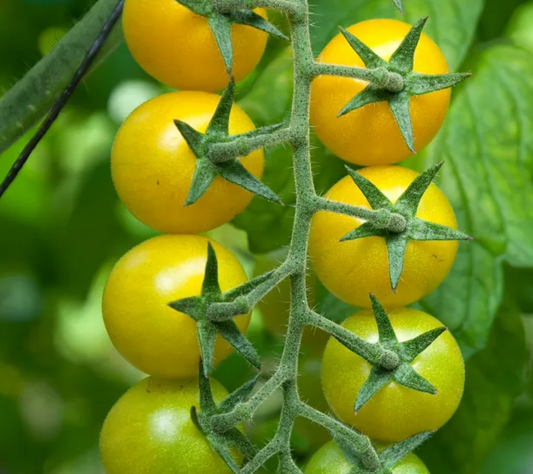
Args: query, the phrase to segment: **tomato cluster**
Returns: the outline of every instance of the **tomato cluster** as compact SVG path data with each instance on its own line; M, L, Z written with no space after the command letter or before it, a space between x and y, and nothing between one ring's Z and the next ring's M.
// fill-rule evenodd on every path
M190 407L199 405L198 372L200 356L196 321L169 306L169 302L202 295L209 246L216 254L221 292L226 292L248 281L238 259L222 245L198 234L227 223L246 208L252 198L252 193L217 176L201 197L189 205L188 196L197 168L197 158L185 136L178 130L177 121L203 133L207 131L222 98L215 93L230 83L226 66L208 20L173 0L126 0L123 20L125 37L133 56L150 75L181 91L164 94L140 106L123 122L112 149L112 177L121 202L143 223L165 234L134 247L116 264L109 277L103 298L103 316L110 337L118 350L131 364L151 376L127 392L114 406L104 424L101 440L102 457L107 474L230 473L230 468L217 456L190 417ZM349 216L322 211L314 214L308 248L318 279L336 296L355 306L368 307L370 291L385 305L398 340L403 343L441 325L431 316L405 307L431 292L443 281L453 264L457 249L456 242L409 242L401 280L396 291L391 290L386 243L383 237L370 237L343 243L340 238L364 222ZM304 341L322 340L306 362L315 368L322 363L322 387L333 412L342 420L377 441L399 441L415 433L440 428L457 408L464 386L464 366L458 346L450 333L444 334L412 362L416 371L436 387L438 395L421 393L391 382L385 386L356 414L353 403L373 367L332 338L310 332L304 335ZM312 83L311 121L323 143L341 158L357 165L373 165L358 172L372 183L394 204L418 174L393 164L411 155L386 104L370 105L338 119L339 110L366 85L360 80L320 75ZM450 99L449 89L411 99L411 110L416 147L422 148L432 139L443 122ZM253 70L265 50L267 33L245 25L230 25L233 48L233 76L238 81ZM387 61L408 32L409 25L391 20L373 20L357 24L348 29ZM457 224L450 203L435 185L431 185L418 205L417 218L456 229ZM289 287L281 285L278 292L271 292L261 303L266 328L274 333L283 333L288 317ZM350 469L341 451L331 442L319 450L307 466L307 474L345 473ZM423 34L416 51L414 71L429 74L447 73L447 65L438 47ZM369 201L348 176L332 187L325 197L332 201L369 208ZM317 61L359 67L362 59L339 37L335 37ZM366 309L346 320L343 327L369 342L377 342L377 328L371 312ZM244 111L234 104L229 115L229 135L254 131L254 125ZM260 180L265 165L262 149L238 159L249 173ZM394 474L423 474L428 472L420 460L411 454L393 469ZM226 357L232 348L217 335L214 353L214 364ZM211 385L216 402L224 398L226 391L214 380ZM250 314L234 318L243 333L250 321ZM313 276L309 284L309 301L313 304L316 283ZM316 396L315 378L307 384L312 397ZM260 263L258 273L270 270L271 263ZM266 19L264 9L255 12Z

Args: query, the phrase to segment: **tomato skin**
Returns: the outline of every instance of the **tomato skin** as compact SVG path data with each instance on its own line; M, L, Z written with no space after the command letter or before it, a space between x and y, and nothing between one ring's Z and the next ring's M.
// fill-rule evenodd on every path
M386 102L371 104L337 118L338 112L367 86L367 82L353 79L331 76L319 76L312 82L311 111L311 121L317 135L327 148L344 160L364 166L394 164L412 155L402 137L397 124ZM432 140L442 125L449 107L451 89L439 91L411 98L410 107L415 143L415 149L419 152ZM400 44L412 26L400 21L389 19L376 19L360 22L346 29L362 41L387 61ZM423 32L415 53L414 72L426 74L444 74L449 72L445 59L439 47ZM342 34L338 34L325 48L317 59L319 62L350 66L364 67L364 63L352 48Z
M439 429L448 421L455 412L460 402L464 390L465 372L464 362L459 348L451 332L447 330L413 361L412 365L416 371L434 385L438 393L434 395L420 392L401 386L393 382L385 386L355 415L354 408L356 397L371 371L371 365L331 337L324 353L322 368L322 383L325 395L332 410L339 419L375 440L389 442L398 442L420 432ZM399 342L403 342L442 325L439 321L428 314L409 308L397 308L388 313ZM343 327L369 342L377 342L378 338L375 318L371 310L363 310L353 315L344 322Z
M103 300L103 314L106 327L113 344L130 363L145 373L165 378L184 378L196 376L200 357L195 320L169 307L168 303L182 298L199 295L204 277L208 241L212 244L217 256L219 268L219 280L222 291L227 291L247 281L246 274L235 256L220 244L201 236L189 235L163 235L148 240L128 252L115 266L106 284ZM215 364L231 353L231 346L219 337L215 347ZM245 331L250 321L250 314L234 318L241 331Z
M331 441L318 450L313 456L304 470L304 474L349 474L351 468L344 456L341 450L335 442ZM430 474L429 471L422 461L415 455L411 453L392 469L392 474Z
M164 233L197 233L211 230L229 221L245 209L252 199L253 194L221 178L217 177L202 197L194 204L184 207L191 183L197 160L174 123L175 118L181 120L204 133L220 100L219 95L202 92L174 92L157 97L140 106L124 122L117 135L113 146L111 164L113 181L121 199L129 210L140 220L152 228ZM230 134L244 133L255 129L253 122L238 106L234 105L230 117ZM264 159L262 150L256 150L240 161L255 177L262 178Z
M209 26L207 18L198 15L174 0L126 0L123 16L123 25L126 42L133 56L143 69L158 80L172 87L183 90L200 90L213 92L221 90L229 83L229 77L213 34ZM268 37L266 33L249 26L232 25L233 67L232 73L236 81L240 81L250 73L259 62L264 52ZM254 11L266 19L265 9L258 9Z
M369 293L374 294L383 306L390 308L408 305L420 299L438 287L448 274L455 260L458 245L457 241L409 241L406 252L403 272L396 292L392 292L389 274L388 257L385 240L380 237L370 237L352 241L340 242L341 238L363 222L348 216L320 211L314 216L310 236L310 253L317 276L328 289L339 298L357 307L370 307ZM370 180L394 203L417 176L416 172L398 166L368 167L357 172ZM452 208L446 196L432 183L421 200L417 213L418 218L444 225L456 229L457 222ZM351 177L346 176L331 188L325 196L329 200L370 208L368 202Z
M208 472L216 474L230 474L231 471L212 449L204 436L196 427L190 417L191 406L199 406L198 379L171 381L149 377L133 387L122 396L110 411L104 423L100 440L101 457L107 474L196 474L200 472ZM215 380L211 380L214 398L218 403L227 396L226 390Z

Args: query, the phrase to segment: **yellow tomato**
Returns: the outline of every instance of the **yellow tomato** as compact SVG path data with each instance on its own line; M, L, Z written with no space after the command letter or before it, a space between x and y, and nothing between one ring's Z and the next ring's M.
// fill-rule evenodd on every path
M174 381L150 378L144 380L125 393L113 407L105 420L101 435L100 446L102 461L107 474L197 474L201 472L217 474L230 474L232 471L211 447L205 437L196 427L190 417L191 406L199 407L198 379ZM213 379L211 384L215 401L220 402L228 395L225 389Z
M196 14L175 0L126 0L123 15L123 25L126 42L134 58L147 72L158 80L177 89L190 90L219 91L229 83L229 77L215 39L206 18ZM265 50L267 39L267 33L249 26L232 25L233 58L234 62L232 73L238 82L251 72L259 62ZM258 8L256 12L266 19L266 11Z
M334 338L330 338L325 350L322 365L322 384L327 401L338 418L375 440L390 442L398 442L420 432L440 429L456 411L463 394L465 377L465 369L461 352L452 334L447 330L441 335L424 351L416 357L412 364L417 373L428 380L438 390L436 395L424 393L390 382L374 395L371 400L355 414L354 407L357 395L370 374L371 365L363 359L345 347ZM428 331L443 326L440 322L428 314L408 308L399 308L391 311L389 317L399 342L410 340ZM379 341L375 318L371 310L364 310L346 319L343 327L365 340L373 343Z
M387 102L371 104L340 117L336 117L342 108L367 86L366 82L349 78L330 76L319 76L312 83L311 121L319 138L330 150L344 160L361 165L382 165L396 163L408 157L412 154L406 146ZM449 105L451 93L450 89L439 91L411 98L410 107L416 150L420 151L429 143L439 130L445 118ZM412 26L396 20L386 19L375 19L358 23L348 28L348 31L359 39L387 61L398 47ZM423 34L415 52L414 71L425 74L443 74L449 72L445 58L437 45L427 35ZM319 62L350 66L365 67L363 62L341 33L327 45L318 58Z
M227 222L243 211L252 199L253 194L221 178L217 177L202 197L194 204L184 207L191 183L197 160L174 123L175 119L182 120L200 132L205 132L220 100L219 95L202 92L176 92L163 95L147 102L134 111L125 121L118 133L113 147L111 164L114 184L121 199L129 210L141 221L159 231L169 233L196 233L210 230ZM230 116L230 134L244 133L255 129L254 124L241 108L235 105ZM263 172L263 150L257 150L241 160L246 169L260 179Z
M120 353L131 363L145 373L166 378L180 378L191 377L197 375L200 356L197 338L196 323L192 318L169 307L170 302L187 297L200 295L206 265L208 241L212 244L218 259L219 281L222 292L227 291L247 281L247 277L240 263L232 253L216 242L200 236L188 235L166 235L153 238L132 249L116 264L106 284L103 301L103 316L110 338ZM215 362L219 362L231 352L230 345L219 337L215 349ZM250 321L250 314L234 319L241 331L245 331Z
M392 292L389 274L388 256L385 239L380 237L371 237L350 241L340 242L341 238L360 225L363 221L347 216L322 211L314 215L310 237L310 253L315 271L320 280L333 294L356 307L370 307L369 293L373 293L384 307L404 306L419 300L439 286L449 272L455 260L458 245L456 241L409 241L405 255L404 268L396 292ZM411 170L395 166L365 168L357 171L380 189L393 204L419 174ZM416 216L421 219L457 229L457 222L452 208L446 196L432 183L421 199ZM370 208L368 202L351 177L347 176L332 187L325 196L330 200Z

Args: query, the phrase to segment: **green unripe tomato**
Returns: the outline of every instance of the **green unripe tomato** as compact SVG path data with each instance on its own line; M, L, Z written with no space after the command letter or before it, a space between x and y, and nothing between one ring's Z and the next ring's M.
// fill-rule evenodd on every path
M325 445L313 455L304 472L306 474L350 474L351 467L340 449L333 440ZM409 454L392 469L392 474L430 474L429 471L422 461L415 454Z
M102 461L107 474L196 474L200 473L219 474L231 474L231 470L213 450L204 436L196 427L191 419L190 412L192 406L199 406L198 379L180 380L166 380L149 377L133 387L121 397L111 410L106 419L101 433L100 446ZM212 379L213 396L218 403L227 396L226 390L216 381Z
M371 371L371 365L362 358L348 349L335 339L330 337L325 350L322 365L322 384L327 401L338 418L376 441L398 442L423 431L438 430L450 419L457 409L463 394L465 378L465 368L463 358L459 347L450 331L445 331L432 344L416 357L411 364L415 371L431 383L437 389L437 394L428 394L408 388L391 381L378 391L358 412L354 411L355 400ZM426 313L409 308L395 308L388 313L391 324L400 343L414 338L428 331L443 326L440 321ZM374 343L378 341L378 332L375 318L371 310L363 310L348 318L341 326L366 341Z

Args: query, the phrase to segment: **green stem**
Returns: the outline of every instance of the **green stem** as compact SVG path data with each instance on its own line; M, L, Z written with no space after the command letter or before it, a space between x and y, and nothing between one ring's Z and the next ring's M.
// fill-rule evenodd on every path
M209 151L209 159L215 163L219 163L231 160L240 156L246 156L255 150L273 145L277 145L289 141L290 137L290 131L287 127L273 132L252 137L237 137L226 143L213 143Z
M287 13L292 14L301 9L301 5L298 4L298 1L290 0L217 0L213 0L213 5L215 10L222 13L230 11L245 9L265 8Z
M316 62L315 61L313 69L313 75L318 76L320 75L346 77L366 81L371 83L378 88L387 90L391 92L401 92L405 87L404 80L400 74L388 71L383 68L369 69L361 67L350 66L346 66Z
M57 98L69 83L96 37L118 4L120 0L99 0L87 14L56 46L53 50L40 61L0 99L0 155L34 126L48 111ZM122 41L122 33L121 28L117 26L109 38L99 57L100 61Z

